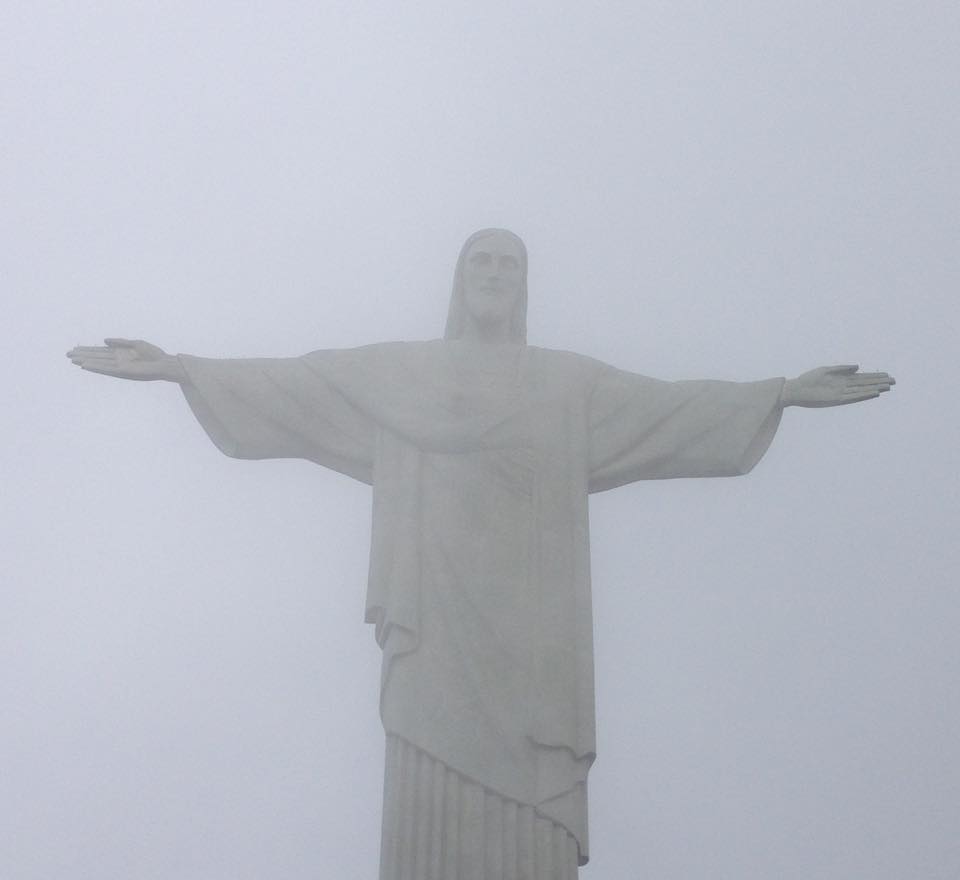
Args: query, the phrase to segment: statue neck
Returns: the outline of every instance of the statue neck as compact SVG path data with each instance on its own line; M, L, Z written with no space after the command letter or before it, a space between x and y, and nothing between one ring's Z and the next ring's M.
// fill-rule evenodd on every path
M460 338L466 341L485 343L502 344L511 342L509 321L480 322L468 315L464 324L463 331Z

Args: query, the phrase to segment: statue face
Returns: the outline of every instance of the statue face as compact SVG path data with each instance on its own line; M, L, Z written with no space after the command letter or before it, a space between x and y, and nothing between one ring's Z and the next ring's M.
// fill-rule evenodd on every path
M511 317L522 289L522 253L513 239L502 234L495 233L475 241L465 256L463 267L463 301L467 314L477 329L487 335L494 331L508 329Z

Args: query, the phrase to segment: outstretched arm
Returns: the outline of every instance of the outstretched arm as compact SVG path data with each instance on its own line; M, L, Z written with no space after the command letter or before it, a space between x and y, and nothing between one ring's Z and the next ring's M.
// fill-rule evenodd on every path
M183 383L188 380L177 357L168 354L160 348L143 340L132 340L117 338L106 338L104 346L77 346L66 353L74 364L86 370L120 378L143 381L160 380Z
M120 378L144 381L159 380L178 382L193 412L216 446L228 456L249 459L278 458L304 458L367 482L371 481L376 429L373 421L341 393L337 379L353 365L350 352L316 352L303 357L281 358L208 359L183 355L173 356L143 340L108 338L105 346L78 346L67 353L72 362L86 370Z
M857 365L821 366L785 383L781 397L781 406L824 407L835 406L858 402L878 397L882 393L889 391L896 380L884 372L859 373Z

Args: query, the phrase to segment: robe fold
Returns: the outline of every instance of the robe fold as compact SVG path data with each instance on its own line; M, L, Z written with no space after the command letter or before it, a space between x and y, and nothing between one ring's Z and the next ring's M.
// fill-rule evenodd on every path
M579 865L588 859L586 782L595 751L592 618L589 569L588 494L644 479L737 475L747 473L765 452L779 424L782 378L748 383L709 381L665 382L618 370L587 357L522 345L439 341L385 344L278 359L214 360L182 356L187 400L204 429L223 453L240 458L301 457L373 485L373 530L366 616L383 651L380 714L388 734L507 804L523 806L571 836Z

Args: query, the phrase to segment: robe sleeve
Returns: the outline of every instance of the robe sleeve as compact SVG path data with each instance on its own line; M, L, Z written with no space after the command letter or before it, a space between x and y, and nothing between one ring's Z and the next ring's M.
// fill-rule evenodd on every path
M286 458L304 458L366 482L371 483L376 429L372 421L343 396L334 383L324 376L324 363L328 361L335 375L338 352L324 352L298 358L262 359L211 359L180 355L179 359L188 381L182 383L183 392L194 414L214 444L228 456L245 459Z
M766 451L778 427L782 411L780 399L784 382L782 378L746 383L707 380L666 382L607 367L600 373L589 397L589 491L601 491L639 480L684 477L740 476L750 471Z

